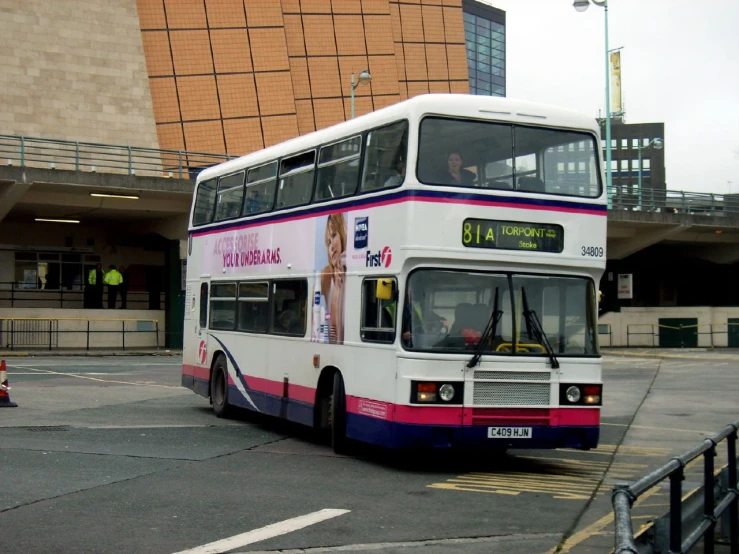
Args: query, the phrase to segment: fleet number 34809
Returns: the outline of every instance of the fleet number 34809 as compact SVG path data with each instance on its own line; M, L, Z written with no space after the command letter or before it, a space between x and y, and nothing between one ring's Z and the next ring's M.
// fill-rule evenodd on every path
M604 253L604 248L597 246L582 246L581 248L582 256L593 257L603 257Z

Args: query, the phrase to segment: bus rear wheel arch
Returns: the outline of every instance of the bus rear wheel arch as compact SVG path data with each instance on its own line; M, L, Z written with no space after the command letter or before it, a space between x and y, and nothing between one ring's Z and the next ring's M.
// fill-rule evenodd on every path
M321 439L330 443L336 453L342 453L346 451L347 442L346 433L346 397L343 376L337 368L327 367L323 371L319 379L316 396L314 419L314 426Z
M229 417L232 412L232 407L228 401L228 377L226 356L219 352L214 358L213 365L211 370L210 387L210 397L213 410L216 416L220 418Z

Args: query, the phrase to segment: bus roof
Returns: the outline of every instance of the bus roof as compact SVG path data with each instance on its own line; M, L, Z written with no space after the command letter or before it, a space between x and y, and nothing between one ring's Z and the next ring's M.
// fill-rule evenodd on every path
M447 116L533 124L572 129L586 129L598 132L599 128L596 119L575 111L546 104L499 97L444 93L440 94L423 94L395 104L305 135L294 138L206 169L198 177L198 182L233 172L291 154L307 150L319 145L328 143L404 118L418 119L424 115L435 114Z

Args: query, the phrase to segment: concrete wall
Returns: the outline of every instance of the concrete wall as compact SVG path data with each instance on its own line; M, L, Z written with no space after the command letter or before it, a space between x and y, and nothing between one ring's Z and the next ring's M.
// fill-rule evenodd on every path
M0 106L0 134L7 134L157 148L158 143L136 2L132 0L68 0L60 1L38 0L0 0Z
M11 341L10 329L12 324L8 318L15 319L12 328L16 331L13 335L14 349L21 350L43 348L48 349L49 339L49 326L51 321L53 349L62 348L85 349L87 344L87 336L88 320L90 327L90 348L104 348L120 350L123 346L123 330L125 327L125 348L154 348L157 344L156 325L154 321L158 322L158 345L164 348L165 328L164 311L135 310L119 311L99 311L93 312L89 310L34 308L3 309L0 315L0 348L9 348Z
M632 347L644 347L659 346L659 333L658 324L660 318L698 318L698 347L724 347L728 346L727 322L728 318L739 318L739 307L732 308L728 307L715 308L711 307L662 307L660 308L622 308L621 312L610 312L599 318L599 325L609 324L612 332L612 340L605 334L600 334L600 341L601 347L615 346L627 346L627 332L629 332L628 345Z

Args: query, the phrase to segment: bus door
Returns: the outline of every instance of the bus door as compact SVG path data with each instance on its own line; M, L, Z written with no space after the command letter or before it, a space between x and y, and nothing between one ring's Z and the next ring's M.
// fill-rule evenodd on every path
M191 327L191 333L190 342L196 346L195 357L195 364L199 366L207 366L209 362L208 350L209 350L207 330L208 326L210 290L210 279L205 279L200 281L199 290L196 301L197 307L197 317L194 323Z

